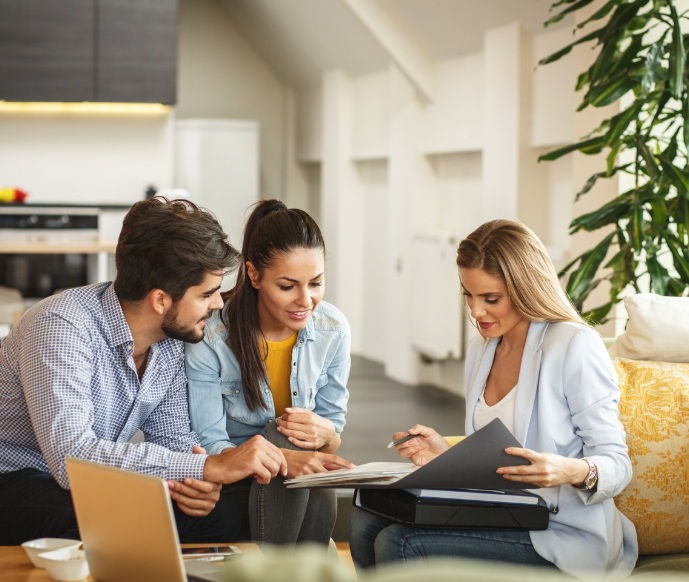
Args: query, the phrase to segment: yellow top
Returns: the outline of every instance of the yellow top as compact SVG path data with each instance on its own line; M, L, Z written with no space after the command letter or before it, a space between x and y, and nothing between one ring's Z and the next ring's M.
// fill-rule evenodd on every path
M297 341L297 331L294 334L285 340L276 342L270 341L266 341L267 349L267 356L265 361L266 369L275 407L275 414L276 418L282 415L287 407L292 405L290 390L290 382L292 350Z

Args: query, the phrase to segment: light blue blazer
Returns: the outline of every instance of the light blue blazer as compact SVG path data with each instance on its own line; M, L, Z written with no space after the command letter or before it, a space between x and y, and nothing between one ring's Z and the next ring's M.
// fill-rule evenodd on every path
M515 436L524 446L537 452L549 452L568 457L590 457L598 468L598 486L594 493L580 491L569 485L530 490L544 498L551 510L548 530L529 532L536 552L564 571L579 576L603 572L614 577L627 576L632 570L639 554L635 526L616 508L613 498L631 481L632 471L623 427L618 418L619 391L615 369L598 333L582 324L532 322L529 327L517 387L515 406ZM467 395L466 435L474 432L473 420L474 412L492 366L499 339L485 340L479 336L469 344L465 372Z

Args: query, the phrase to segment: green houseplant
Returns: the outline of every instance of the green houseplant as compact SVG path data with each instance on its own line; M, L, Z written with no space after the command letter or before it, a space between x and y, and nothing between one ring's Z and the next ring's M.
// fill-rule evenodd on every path
M579 75L575 88L584 94L578 110L588 107L602 107L619 101L621 105L618 113L603 122L581 141L545 154L539 160L553 160L576 150L584 154L606 154L604 167L588 179L576 196L577 200L592 189L597 181L627 174L634 185L596 210L577 217L570 223L570 232L604 230L601 240L591 249L581 254L563 268L561 275L568 275L567 292L580 310L592 291L604 280L610 283L609 302L583 312L592 321L603 322L627 289L677 296L686 295L689 290L689 81L687 75L687 52L689 37L683 30L689 28L686 13L678 12L677 3L670 0L559 0L550 7L557 12L545 25L555 22L596 2L594 12L576 27L574 42L541 61L542 65L558 60L579 44L595 42L600 50L591 66Z

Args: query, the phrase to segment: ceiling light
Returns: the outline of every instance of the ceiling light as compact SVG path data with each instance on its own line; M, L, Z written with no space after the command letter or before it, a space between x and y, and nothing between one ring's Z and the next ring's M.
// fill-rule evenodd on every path
M145 115L168 114L172 106L155 103L113 103L91 102L18 102L0 101L0 113L35 113L39 114L46 113L52 114L56 113L71 114L141 114Z

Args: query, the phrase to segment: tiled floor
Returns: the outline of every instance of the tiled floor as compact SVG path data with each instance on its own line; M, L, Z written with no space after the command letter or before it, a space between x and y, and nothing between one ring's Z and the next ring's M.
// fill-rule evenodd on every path
M382 365L360 357L354 356L349 383L350 396L346 426L342 436L342 444L338 452L339 455L357 464L375 461L397 461L401 458L391 449L386 448L394 431L403 431L418 423L433 427L443 435L460 435L464 433L464 402L462 398L432 386L412 386L402 384L385 377ZM338 517L333 536L336 542L347 541L349 537L349 516L351 512L351 490L339 490Z

